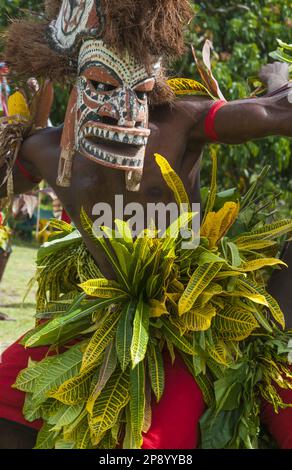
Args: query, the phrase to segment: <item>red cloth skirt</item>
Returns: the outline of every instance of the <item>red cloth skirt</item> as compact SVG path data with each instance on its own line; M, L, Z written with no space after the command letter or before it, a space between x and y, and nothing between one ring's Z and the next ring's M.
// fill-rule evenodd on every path
M153 399L153 407L152 424L150 430L144 435L143 449L193 449L197 447L199 438L199 429L198 422L204 411L205 407L201 392L197 384L187 370L182 360L177 358L173 367L168 355L165 355L165 371L166 379L165 392L160 402L156 403ZM41 429L42 421L38 420L31 423L26 421L22 412L25 397L25 393L10 387L15 383L17 376L21 370L27 367L29 358L38 362L48 355L48 347L42 347L26 349L17 342L3 352L0 364L0 417L11 421L20 423L37 430Z
M164 356L166 381L164 395L159 403L153 402L152 424L150 429L144 436L143 449L197 449L199 438L199 420L206 409L200 389L181 359L178 356L173 366L168 355ZM20 423L37 430L41 429L42 421L38 420L32 423L27 422L22 413L25 396L26 394L10 387L15 383L17 376L21 370L27 367L29 358L35 361L41 361L48 353L48 347L26 349L17 342L3 352L0 364L0 417L11 421ZM271 405L264 403L262 413L263 421L281 448L292 449L292 408L285 409L276 414ZM281 390L280 395L285 402L292 403L292 390L285 391Z

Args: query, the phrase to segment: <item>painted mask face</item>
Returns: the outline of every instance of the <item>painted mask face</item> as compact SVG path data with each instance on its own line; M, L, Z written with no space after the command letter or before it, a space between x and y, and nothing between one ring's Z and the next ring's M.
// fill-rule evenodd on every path
M79 70L77 82L77 100L75 134L75 145L77 150L88 158L106 166L127 170L142 170L144 162L145 150L150 132L148 128L148 93L152 91L155 84L156 76L160 68L160 63L153 64L151 73L147 72L144 66L136 63L128 54L119 55L104 44L102 40L88 40L83 43L79 55Z

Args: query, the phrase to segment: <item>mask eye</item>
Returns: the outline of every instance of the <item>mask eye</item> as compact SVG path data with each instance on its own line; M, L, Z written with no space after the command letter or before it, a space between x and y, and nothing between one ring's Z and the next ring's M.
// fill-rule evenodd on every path
M97 91L103 92L107 92L112 91L116 89L116 86L106 83L96 81L92 80L90 80L90 82L93 88Z
M147 93L144 91L137 91L136 89L136 94L139 100L144 100L142 101L146 100L147 96Z

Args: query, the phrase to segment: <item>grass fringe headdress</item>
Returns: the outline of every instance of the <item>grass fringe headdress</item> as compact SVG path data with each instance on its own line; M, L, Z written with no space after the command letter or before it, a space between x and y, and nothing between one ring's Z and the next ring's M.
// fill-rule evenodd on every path
M140 62L148 66L153 57L162 57L165 62L181 55L184 50L184 28L191 18L191 9L189 0L126 0L101 0L96 2L98 12L102 12L103 31L102 38L106 44L121 52L126 50ZM49 78L56 82L73 81L77 74L77 65L78 47L66 52L62 52L53 47L50 35L50 26L56 19L62 5L62 0L46 0L43 16L31 12L26 18L13 20L5 34L5 60L8 64L12 75L19 79L26 80L32 76L38 79ZM160 104L171 100L172 93L162 76L153 94L154 104Z

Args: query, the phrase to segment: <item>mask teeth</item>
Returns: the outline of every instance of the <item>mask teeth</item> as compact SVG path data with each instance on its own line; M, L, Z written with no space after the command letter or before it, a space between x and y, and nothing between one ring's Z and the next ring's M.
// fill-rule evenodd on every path
M131 158L124 156L114 155L107 152L101 150L97 147L91 144L86 139L82 139L82 146L84 151L90 155L94 155L98 161L100 160L106 163L122 167L130 167L134 169L139 169L143 167L144 156L145 148L141 148L141 149L136 157Z
M148 137L141 136L137 135L132 135L127 133L111 131L105 129L101 129L97 127L88 127L85 131L87 135L91 135L97 137L107 140L130 145L142 146L146 146L148 141Z

